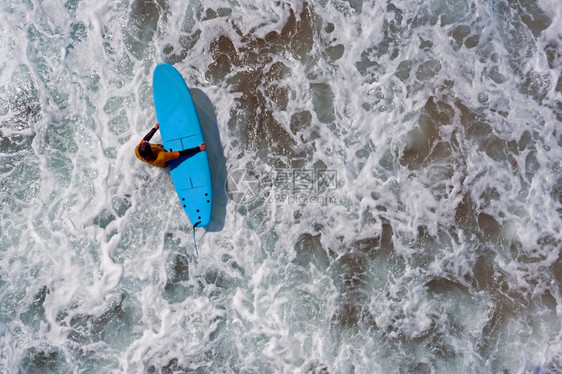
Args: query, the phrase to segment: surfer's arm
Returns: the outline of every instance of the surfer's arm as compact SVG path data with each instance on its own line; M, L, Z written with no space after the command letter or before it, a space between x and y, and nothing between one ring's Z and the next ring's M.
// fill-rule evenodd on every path
M207 150L207 148L206 143L202 143L197 147L191 148L183 150L179 152L180 156L186 156L190 155L203 151Z
M158 158L162 157L162 161L167 162L178 158L182 156L188 156L199 152L204 150L208 150L205 143L201 143L198 147L191 148L180 151L161 152L158 157Z
M194 147L196 148L191 148L180 151L179 150L179 155L182 156L187 156L192 155L199 152L200 151L199 147Z
M143 141L150 141L153 136L158 129L159 128L159 124L157 123L155 127L151 129L147 135L143 138Z

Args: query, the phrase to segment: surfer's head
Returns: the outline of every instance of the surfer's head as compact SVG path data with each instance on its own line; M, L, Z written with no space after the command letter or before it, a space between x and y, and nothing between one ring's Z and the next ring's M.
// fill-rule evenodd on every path
M156 159L156 155L153 152L151 146L149 142L143 141L139 146L139 155L144 159L148 161L153 161Z

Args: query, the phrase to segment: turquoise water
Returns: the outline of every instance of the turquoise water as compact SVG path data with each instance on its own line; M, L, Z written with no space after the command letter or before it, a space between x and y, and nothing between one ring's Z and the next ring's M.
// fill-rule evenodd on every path
M562 371L562 233L561 18L558 1L379 1L333 0L272 2L224 0L181 2L127 0L116 2L4 1L0 8L0 368L7 373L125 372L350 373L553 373ZM156 121L151 88L152 70L159 62L173 63L191 88L210 143L209 155L216 184L213 224L195 232L200 256L195 256L192 227L181 209L168 172L137 161L133 149Z

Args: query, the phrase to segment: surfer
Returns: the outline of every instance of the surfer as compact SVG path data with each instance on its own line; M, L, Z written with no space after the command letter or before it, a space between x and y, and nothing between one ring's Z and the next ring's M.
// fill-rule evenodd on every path
M158 122L141 141L134 150L137 157L140 160L154 166L165 168L170 160L176 159L182 156L187 156L192 155L201 151L206 151L207 147L205 142L201 143L198 147L191 148L180 151L173 151L169 152L164 149L162 145L149 143L150 140L155 133L159 128Z

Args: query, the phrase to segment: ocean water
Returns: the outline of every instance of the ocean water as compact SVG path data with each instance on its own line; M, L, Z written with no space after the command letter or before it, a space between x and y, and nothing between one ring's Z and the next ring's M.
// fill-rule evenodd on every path
M558 0L491 0L363 1L359 0L275 1L206 0L179 1L3 0L0 7L0 372L14 373L561 373L562 369L562 11ZM207 138L215 187L213 222L207 230L194 230L200 255L195 256L193 230L176 197L168 172L137 161L133 149L156 121L151 88L152 70L159 62L173 63L191 88Z

